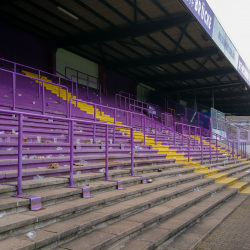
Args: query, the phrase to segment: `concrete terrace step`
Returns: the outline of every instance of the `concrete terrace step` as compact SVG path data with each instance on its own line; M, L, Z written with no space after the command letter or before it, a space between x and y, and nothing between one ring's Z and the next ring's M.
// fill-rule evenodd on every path
M201 193L190 201L187 192L193 191L193 190L197 185L208 184L207 180L198 180L198 183L189 183L167 189L168 190L157 191L142 197L130 196L126 193L129 189L108 192L107 195L103 194L95 195L95 197L91 199L80 199L67 202L66 201L62 207L60 204L47 207L45 210L41 210L36 212L32 211L24 212L20 214L5 216L1 221L0 232L2 232L2 239L6 238L7 233L3 234L5 229L12 230L12 235L15 237L23 237L22 233L25 233L35 226L38 231L48 231L61 229L60 238L62 243L75 237L75 232L79 230L78 236L106 224L110 224L140 212L146 209L151 209L159 204L164 203L172 199L177 200L177 207L170 212L160 212L163 214L169 216L179 210L208 196L213 192L218 191L223 188L224 184L212 184L214 185L209 191ZM114 194L118 194L120 201L119 203L114 205L112 201L114 201ZM174 197L181 195L185 195L185 202L180 204L180 199ZM135 188L141 187L142 185L130 188L135 196ZM96 211L92 212L91 206L95 206ZM42 246L46 245L49 242L43 241ZM74 225L77 220L81 224ZM158 221L159 217L158 215L154 220ZM52 241L58 241L58 236ZM131 197L132 199L126 200L126 197ZM61 223L64 219L68 219L66 221ZM6 240L13 240L13 237ZM14 224L11 218L15 220ZM108 207L103 204L107 203ZM21 230L20 226L24 226ZM3 240L1 244L5 244ZM50 234L50 237L54 234ZM46 225L53 224L50 226ZM80 230L79 225L82 230Z
M200 215L205 213L205 211L209 210L237 193L237 190L223 190L220 192L218 191L224 187L213 183L210 187L205 187L202 191L189 193L181 197L176 198L168 202L157 205L144 211L139 214L133 215L123 219L96 231L92 232L61 246L62 248L76 250L80 249L84 250L97 249L111 249L127 241L128 242L123 249L152 249L152 243L147 241L152 241L156 246L163 242L169 236L174 234L173 229L171 235L168 221L172 219L170 217L181 212L185 213L185 209L186 209L192 206L197 208L196 203L202 204L211 200L210 206L206 206L206 209L203 209ZM152 235L146 230L156 224L158 225L154 228L157 232ZM217 192L216 198L212 199L211 194ZM192 221L192 220L185 221L184 225L189 225ZM133 243L138 244L138 240L140 245L133 245ZM172 226L178 226L175 222ZM150 248L145 247L146 245L151 246ZM96 237L95 241L91 240ZM196 213L195 217L198 217Z
M159 173L149 173L144 175L148 180L149 178L154 180L154 185L141 185L142 179L140 176L130 177L129 176L120 178L118 179L123 181L123 186L128 188L128 195L132 186L134 191L134 195L136 196L137 192L153 192L164 189L174 186L182 185L184 183L188 183L199 179L203 176L186 172L183 173L182 169L177 169L174 171L172 170L165 173L165 175L160 176ZM34 186L35 183L31 181L25 184L24 188L24 192L37 196L41 197L42 201L42 206L46 207L65 202L82 198L82 190L78 188L66 188L65 182L58 180L54 180L53 184L49 184L57 189L46 190L33 192L37 188L38 190L42 188L42 186L47 189L46 182L40 182L39 188L37 182ZM2 200L0 204L0 211L5 211L8 215L19 212L29 211L29 200L25 199L21 199L9 197ZM94 195L94 198L97 194L104 193L108 193L117 189L117 182L94 181L96 182L90 182L89 184L91 195ZM213 180L203 180L204 181L195 183L195 185L198 183L202 184L202 186L207 185L214 182ZM83 184L86 180L85 176L83 180L80 175L75 182L77 186L77 183ZM167 180L165 179L172 176L172 178ZM183 177L182 174L186 174ZM130 199L129 197L126 199ZM99 177L100 180L100 174Z
M199 222L190 227L183 233L178 236L179 237L174 238L174 241L167 245L165 245L165 249L174 250L183 250L183 245L185 244L186 249L196 249L198 245L210 235L219 225L223 223L225 219L229 217L237 208L239 206L249 197L249 194L245 194L241 193L241 194L234 197L225 203L224 203L217 209L213 211L205 217L200 219Z
M157 249L166 249L173 250L194 249L202 240L207 235L221 223L249 196L245 195L236 196L237 189L231 190L226 189L202 201L181 212L167 220L157 225L157 227L153 227L140 234L133 239L126 243L121 243L119 248L114 248L119 250L132 249L144 250ZM72 249L77 250L78 248L73 246L74 240L70 243L63 245L63 249ZM183 233L178 236L179 231ZM219 206L221 206L218 209L214 209ZM84 249L92 249L90 248L81 248ZM214 211L211 214L210 211ZM230 197L231 199L227 201Z
M69 164L69 158L65 157L60 157L62 158L67 158L67 162L65 159L58 160L59 157L50 158L48 162L47 160L43 165L56 162L63 165L57 169L48 169L48 167L27 168L23 168L23 179L29 179L36 175L41 175L45 177L52 176L56 176L69 173L69 165L64 165L64 163ZM168 163L174 162L168 159L135 159L134 162L135 166L138 167L143 165L162 164L168 164ZM100 169L105 168L105 163L103 160L102 162L90 164L91 163L87 163L83 166L74 166L74 172L79 171L97 171ZM17 170L7 170L5 171L0 171L0 182L2 183L8 181L15 181L17 177ZM130 159L129 161L121 160L121 156L116 158L120 159L109 163L109 169L120 167L131 167L131 163ZM75 161L80 161L85 158L81 156L74 157ZM28 163L32 166L39 160L32 160Z

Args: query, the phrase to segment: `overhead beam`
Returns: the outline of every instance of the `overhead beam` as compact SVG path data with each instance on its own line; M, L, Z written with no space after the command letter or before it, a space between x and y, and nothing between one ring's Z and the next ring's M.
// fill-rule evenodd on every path
M148 22L140 24L125 27L117 29L111 29L100 31L93 33L88 36L84 35L72 37L67 39L62 39L58 42L58 46L61 47L76 45L82 44L101 43L110 41L126 39L139 37L154 33L188 23L195 22L195 19L191 16L186 14L181 16L169 19L165 19L152 22Z
M113 63L106 66L111 69L126 68L131 68L145 66L158 65L165 64L169 64L181 62L195 59L200 58L207 56L211 56L218 53L220 51L216 48L212 47L203 51L196 51L178 54L172 55L158 56L142 59L131 61L122 61L118 63Z
M221 75L225 75L236 72L234 71L236 70L230 67L216 70L207 71L203 72L198 72L183 74L176 74L156 76L144 78L139 79L139 81L143 83L150 82L170 81L183 81L187 80L200 79L204 78L213 77Z

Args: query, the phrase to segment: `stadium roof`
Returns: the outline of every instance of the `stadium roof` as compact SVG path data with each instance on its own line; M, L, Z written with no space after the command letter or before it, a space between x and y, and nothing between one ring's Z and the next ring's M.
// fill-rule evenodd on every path
M247 108L250 101L249 87L249 72L242 59L226 34L212 11L204 0L83 0L7 0L0 3L1 13L0 20L37 36L47 39L53 39L57 48L64 48L83 57L98 63L103 63L105 67L136 78L138 82L154 87L160 92L175 96L179 93L180 98L192 102L195 93L198 102L211 107L212 90L214 92L215 108L223 112L241 115L250 115Z

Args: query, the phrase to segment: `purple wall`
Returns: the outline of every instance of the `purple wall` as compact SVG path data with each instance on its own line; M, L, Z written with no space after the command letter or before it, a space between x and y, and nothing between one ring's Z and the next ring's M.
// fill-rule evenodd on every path
M46 41L32 35L0 22L0 31L2 35L0 37L0 57L5 59L29 66L47 71L49 71L50 63L50 50L48 41Z
M110 95L114 95L118 93L120 92L118 91L123 91L129 93L133 93L134 91L132 78L125 76L113 71L109 70L108 70L105 75L105 84L107 88L107 93Z

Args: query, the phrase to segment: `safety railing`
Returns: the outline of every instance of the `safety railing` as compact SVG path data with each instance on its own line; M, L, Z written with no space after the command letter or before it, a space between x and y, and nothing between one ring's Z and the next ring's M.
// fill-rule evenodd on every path
M65 76L61 77L55 74L54 74L41 70L28 66L14 62L4 59L0 58L0 69L3 70L7 70L11 72L14 72L19 73L23 75L25 75L21 73L26 69L30 69L29 73L34 73L38 75L38 79L42 79L42 77L44 77L48 79L44 79L46 80L51 80L52 79L53 82L57 82L57 84L62 85L68 83L73 86L74 82L66 77ZM72 86L72 95L74 90ZM52 78L50 79L47 78L50 77Z
M247 142L241 142L240 144L241 158L247 158Z
M45 114L46 112L46 108L45 87L45 83L55 86L58 88L59 96L59 103L61 103L61 98L60 100L61 94L61 89L66 89L66 93L67 101L65 109L66 109L66 116L70 115L68 113L68 88L59 84L54 83L44 80L40 80L34 77L27 76L20 73L18 73L3 69L0 69L1 72L5 72L11 74L12 74L12 107L10 107L14 110L16 110L16 95L17 81L16 76L20 76L25 78L27 79L31 79L35 81L37 81L38 87L37 92L38 96L37 94L38 99L42 99L42 108L40 112L42 112L42 114ZM25 109L25 107L21 107L24 109ZM42 96L41 94L42 91Z
M76 73L74 73L74 74L70 74L70 79L72 75L76 74L77 79L80 79L80 77L84 79L87 83L88 86L90 82L91 83L92 83L97 86L95 87L98 89L100 85L99 82L99 78L86 73L80 71L67 66L65 68L65 75L67 78L67 69L68 71L70 70ZM77 81L77 83L79 83L78 80Z
M129 109L129 105L131 104L142 107L147 108L148 108L149 105L146 103L133 99L129 97L124 96L120 94L116 94L115 97L115 105L116 109L118 106L120 109L124 109L125 110Z
M167 113L162 113L161 116L161 120L162 124L163 124L168 127L173 128L173 124L174 124L173 120L173 116L171 114Z
M0 109L0 114L14 115L18 115L18 162L17 177L18 175L17 182L17 197L22 197L22 180L23 176L22 171L22 164L23 158L22 160L23 134L23 117L33 117L43 119L49 119L66 122L69 124L70 144L70 183L69 187L74 187L73 183L74 175L73 177L74 169L74 127L75 123L80 124L85 124L94 125L98 126L105 127L105 135L106 133L105 140L106 144L105 145L106 148L105 153L105 181L109 180L109 165L108 161L109 155L108 149L109 145L109 138L108 130L110 127L114 127L125 128L130 130L131 156L131 176L134 176L134 162L133 129L132 127L121 125L109 124L101 122L92 121L88 121L80 119L59 117L43 115L35 114L27 112L14 111L4 110Z
M120 91L119 94L126 97L126 94L128 98L138 100L137 96L123 91Z
M106 109L111 111L111 113L114 117L113 124L115 124L117 120L117 116L118 112L123 112L126 118L125 123L126 125L142 132L143 136L143 140L144 146L146 143L146 134L151 132L151 138L154 138L155 144L156 146L158 141L161 141L162 137L165 138L166 132L171 132L172 137L173 145L180 145L177 143L181 143L181 146L185 144L188 148L187 147L188 153L188 161L190 161L190 154L191 146L199 146L199 141L189 136L184 135L183 133L179 133L173 129L167 127L163 124L156 121L150 118L143 114L134 112L130 110L124 110L97 104L89 102L82 101L75 99L70 99L70 107L69 109L70 117L73 115L71 110L72 106L72 102L76 102L76 106L78 106L77 102L78 103L84 103L93 106L94 112L94 121L96 121L96 116L97 112L100 112L100 116L102 116L102 109ZM201 158L203 163L203 146L202 136L200 137L201 153ZM113 141L115 141L115 131L113 131ZM94 141L95 139L95 132L93 132ZM97 110L98 107L101 110ZM196 126L188 125L192 127ZM211 151L215 151L212 148ZM119 127L119 125L116 126ZM198 127L197 130L198 132Z
M79 85L82 85L78 82L78 78L79 79L86 81L87 81L87 98L89 98L89 92L97 96L98 98L98 94L95 93L89 89L89 83L93 83L97 85L98 86L97 91L99 88L99 99L100 105L102 101L101 100L101 85L98 83L91 81L88 79L83 78L78 76L73 75L72 74L71 79L73 82L73 78L77 78L77 82L76 80L77 85L76 89L77 93L77 100L78 98L78 93Z

